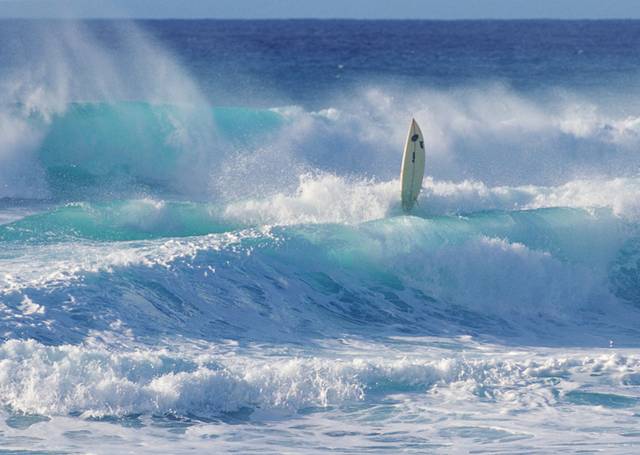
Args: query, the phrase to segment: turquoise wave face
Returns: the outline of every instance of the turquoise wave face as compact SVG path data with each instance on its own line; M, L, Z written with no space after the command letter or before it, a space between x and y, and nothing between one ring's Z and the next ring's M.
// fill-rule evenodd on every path
M153 238L194 236L229 231L238 227L238 224L224 219L220 216L221 209L213 204L202 204L187 202L159 202L151 200L129 200L100 203L72 203L61 206L49 211L28 216L10 224L0 226L0 240L11 241L21 240L35 242L62 241L77 239L86 239L107 241L153 239Z
M315 224L270 227L233 226L212 205L128 201L109 204L74 204L0 227L3 242L3 300L10 310L23 307L25 298L47 309L30 315L28 323L15 327L10 320L1 327L13 337L29 337L48 343L79 341L93 330L104 331L117 322L133 328L141 338L180 335L206 339L231 338L297 340L317 336L338 336L343 329L370 337L374 326L380 333L483 334L509 339L536 337L550 343L573 336L578 344L607 334L587 334L594 326L622 327L619 336L637 337L629 293L637 284L628 270L630 242L635 238L633 226L605 211L598 213L572 209L547 209L517 212L488 212L469 215L425 218L400 216L355 225ZM73 296L74 305L61 304ZM54 329L47 323L56 320Z
M285 120L275 111L245 108L217 108L154 104L139 102L121 102L117 103L74 103L69 105L64 113L53 117L49 125L41 126L46 132L38 151L38 160L45 170L50 189L54 197L71 197L97 195L135 186L140 192L175 191L180 189L176 179L193 172L198 166L210 167L219 159L222 152L241 147L251 147L279 129ZM41 124L42 120L34 117L34 123Z
M587 260L599 254L599 246L625 237L627 223L613 216L607 208L597 212L566 208L550 208L545 209L514 211L490 211L450 216L398 216L356 224L346 232L360 232L372 229L398 229L410 222L412 227L402 238L397 253L412 253L414 246L435 247L443 243L456 243L477 236L488 236L521 243L538 250L548 251L565 258L580 258ZM257 227L251 215L245 220L239 215L230 213L224 204L175 201L161 201L150 199L136 199L105 202L83 202L63 204L0 226L0 240L43 240L48 241L76 239L111 240L131 240L195 236L233 231L244 228ZM303 232L316 232L315 227L323 224L307 224L309 231L300 227ZM318 229L316 236L326 231ZM577 228L581 235L576 235Z

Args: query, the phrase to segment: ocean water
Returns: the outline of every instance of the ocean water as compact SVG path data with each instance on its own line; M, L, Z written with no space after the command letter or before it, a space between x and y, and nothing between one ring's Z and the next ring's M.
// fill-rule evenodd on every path
M0 24L0 452L5 453L494 453L639 453L640 442L640 21L141 21L4 21ZM398 177L402 146L412 116L419 122L426 137L427 167L419 205L409 216L401 212Z

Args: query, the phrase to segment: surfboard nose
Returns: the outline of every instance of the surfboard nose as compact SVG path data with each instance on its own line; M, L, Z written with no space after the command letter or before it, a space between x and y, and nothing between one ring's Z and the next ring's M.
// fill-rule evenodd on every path
M416 118L412 118L403 154L400 179L401 185L401 197L403 210L408 213L415 203L420 192L424 175L425 161L424 141L419 127L415 119Z

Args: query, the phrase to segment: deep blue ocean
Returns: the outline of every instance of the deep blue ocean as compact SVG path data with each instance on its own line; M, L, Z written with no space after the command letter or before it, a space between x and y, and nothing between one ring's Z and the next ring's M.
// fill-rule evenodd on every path
M0 20L0 453L231 453L637 453L640 443L640 21L92 21ZM425 133L426 171L418 206L408 215L401 211L399 172L405 138L413 117Z

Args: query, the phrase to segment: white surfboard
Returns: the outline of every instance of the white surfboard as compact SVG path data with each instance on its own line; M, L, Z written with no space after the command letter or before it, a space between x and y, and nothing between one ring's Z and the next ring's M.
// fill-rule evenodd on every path
M424 139L421 131L414 118L412 119L404 150L401 169L401 197L403 210L407 212L411 210L415 204L421 189L425 168L425 156Z

